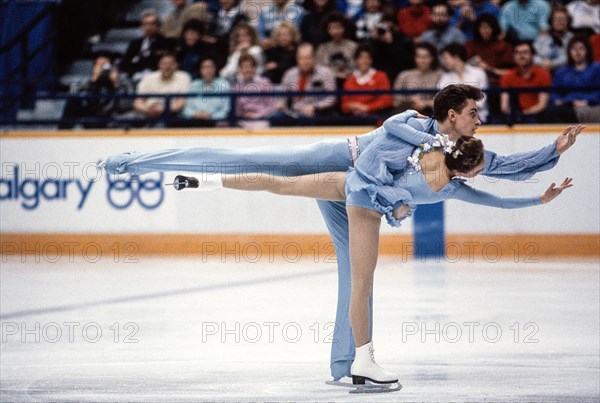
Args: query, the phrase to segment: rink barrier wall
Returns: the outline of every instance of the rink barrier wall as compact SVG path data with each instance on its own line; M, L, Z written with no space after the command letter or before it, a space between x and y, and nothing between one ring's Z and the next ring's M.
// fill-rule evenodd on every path
M30 234L5 233L0 236L0 242L3 259L16 258L22 261L49 261L80 257L91 259L111 258L117 261L136 261L138 256L161 255L197 255L203 260L214 259L227 261L248 262L285 260L291 262L307 259L317 262L331 262L335 255L332 242L328 235L284 234L270 235L262 234ZM596 234L470 234L447 234L444 255L446 261L492 261L536 262L544 258L600 258L600 236ZM405 261L414 259L415 246L409 234L400 235L382 234L380 240L380 255L401 257Z
M135 253L140 255L190 254L233 258L237 250L250 252L257 247L267 256L272 252L278 257L285 247L291 255L285 258L295 259L295 250L301 257L330 256L333 250L322 219L313 201L301 198L280 198L265 194L250 194L224 190L208 197L192 192L177 192L163 187L164 198L157 209L142 208L135 199L131 206L116 206L106 201L110 187L105 177L85 192L81 172L76 172L71 184L64 184L64 200L57 194L54 200L41 200L39 206L28 209L22 206L33 201L8 200L9 185L0 186L1 253L5 256L18 255L30 259L36 254L51 253L59 248L64 252L78 253L99 249L103 255ZM514 184L503 180L500 184L475 181L475 187L505 195L541 194L551 181L557 182L566 176L575 176L575 187L550 205L500 213L490 219L490 208L469 205L468 216L464 215L466 203L450 200L445 203L446 255L448 259L474 257L512 259L543 257L600 257L599 212L599 164L597 156L600 142L600 125L590 125L572 150L567 153L553 170L536 175L536 182ZM251 147L256 145L279 144L307 144L321 139L359 135L371 129L366 127L282 128L252 132L240 129L196 129L53 131L15 131L0 133L0 160L2 164L2 180L17 163L30 170L35 164L32 175L42 177L36 170L57 166L87 166L107 155L129 150L155 150L165 148L197 146ZM549 143L564 130L564 126L537 125L533 126L484 126L477 131L487 145L500 154L535 149ZM412 249L412 222L409 218L400 229L392 229L383 224L380 248L381 255L411 256ZM152 177L152 182L159 184L169 182L171 174ZM50 183L46 190L51 194L53 187ZM116 191L115 202L122 203Z

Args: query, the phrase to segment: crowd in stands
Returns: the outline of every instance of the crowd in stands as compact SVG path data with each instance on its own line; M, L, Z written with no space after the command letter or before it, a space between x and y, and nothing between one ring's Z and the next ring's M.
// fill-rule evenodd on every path
M302 3L283 0L267 0L262 7L248 0L189 1L171 0L173 11L163 22L152 9L142 12L140 37L132 41L123 55L98 54L89 79L75 90L90 93L173 94L167 98L141 97L108 101L72 99L68 102L62 127L70 127L75 117L110 116L137 117L151 126L167 115L175 118L172 125L193 126L220 126L229 124L232 113L241 127L261 128L273 125L316 124L323 122L373 124L390 113L411 108L431 115L434 91L452 83L467 83L489 91L479 106L481 122L504 123L510 116L511 122L600 122L600 0L549 1L545 0L450 0L446 1L409 0L306 0ZM339 97L329 94L301 94L307 91L336 91L381 91L371 94L347 94ZM511 88L546 88L544 92L515 93ZM412 90L392 96L383 92L393 90ZM278 91L299 92L294 96L276 95ZM91 122L88 127L98 127L98 122Z

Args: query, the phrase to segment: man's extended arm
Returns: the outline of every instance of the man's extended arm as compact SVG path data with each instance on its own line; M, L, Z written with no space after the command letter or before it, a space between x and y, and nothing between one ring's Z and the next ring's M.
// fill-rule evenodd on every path
M578 126L570 126L565 129L553 143L538 150L512 154L505 156L499 156L494 152L487 150L485 152L485 167L482 174L501 179L507 179L517 181L523 181L532 177L535 173L545 171L554 167L557 163L561 154L568 150L575 142L578 134L585 128L579 124Z

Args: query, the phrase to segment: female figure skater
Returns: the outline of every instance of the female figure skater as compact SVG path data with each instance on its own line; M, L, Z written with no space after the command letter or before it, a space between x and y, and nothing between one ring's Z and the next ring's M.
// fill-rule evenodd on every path
M326 175L305 175L293 179L268 175L262 175L249 181L241 180L238 175L211 175L207 181L200 185L201 189L210 190L225 188L250 191L267 191L275 194L301 196L325 200L346 201L349 223L351 275L350 319L356 347L355 358L351 368L353 384L362 385L368 380L374 383L398 383L398 376L382 368L375 363L371 338L369 300L372 292L374 272L377 264L379 229L382 215L385 215L389 225L398 226L400 219L409 214L407 206L413 211L416 205L434 203L448 199L456 199L476 204L502 208L522 208L550 202L564 190L572 186L570 177L557 187L553 182L543 195L536 197L505 198L471 188L462 178L473 178L484 170L484 151L482 142L474 137L462 136L454 143L447 136L437 135L416 149L412 156L408 158L410 164L407 168L392 175L388 184L369 177L358 166L345 173L337 172ZM385 153L385 146L380 144L378 150Z
M103 163L108 174L141 174L158 171L179 171L234 174L249 173L263 173L278 176L302 175L334 171L346 171L355 165L375 164L375 169L383 173L387 170L386 166L378 166L377 156L369 155L369 144L375 139L393 136L399 139L393 151L399 168L404 168L414 148L436 133L447 133L453 140L462 135L473 136L480 123L471 107L483 96L480 90L470 85L448 85L436 95L434 102L434 119L416 119L417 112L409 111L390 117L383 126L369 133L354 138L327 140L304 146L274 146L245 149L210 148L204 147L164 150L142 153L128 153L112 155ZM317 200L318 204L334 243L338 265L338 299L331 355L331 373L334 381L350 375L355 349L352 332L348 318L350 299L350 269L348 216L345 203L340 201ZM559 160L560 155L573 145L582 127L568 127L553 143L538 150L505 156L500 156L489 150L485 150L484 167L482 174L500 179L527 180L536 173L553 168Z

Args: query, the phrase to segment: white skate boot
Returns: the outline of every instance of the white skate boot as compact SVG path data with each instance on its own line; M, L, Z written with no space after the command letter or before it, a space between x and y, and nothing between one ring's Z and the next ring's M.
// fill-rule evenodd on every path
M398 382L398 378L397 374L388 371L381 367L375 362L373 344L370 342L360 347L357 347L355 351L355 358L351 367L352 381L353 385L358 387L353 393L363 393L388 392L400 390L401 386ZM397 386L393 387L395 383Z

